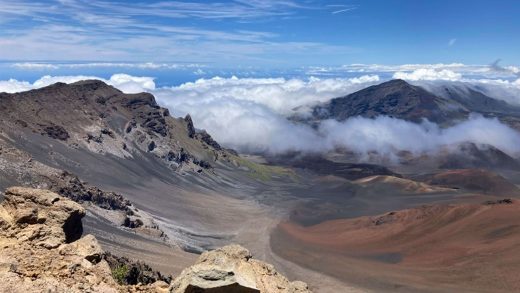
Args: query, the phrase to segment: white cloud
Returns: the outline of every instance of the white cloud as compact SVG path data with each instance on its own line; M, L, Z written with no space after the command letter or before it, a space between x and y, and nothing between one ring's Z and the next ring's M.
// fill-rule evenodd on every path
M401 79L414 81L423 80L437 80L456 81L461 79L462 75L451 70L446 69L438 70L433 69L429 68L420 68L422 69L417 69L410 73L406 72L396 72L392 77L396 79Z
M432 70L437 71L448 70L463 76L477 76L489 78L509 78L517 76L520 70L517 66L509 66L503 67L495 65L486 65L455 63L438 63L436 64L407 64L395 65L373 64L351 64L339 66L312 66L305 69L306 74L318 76L330 76L343 75L347 73L376 74L404 72L402 73L411 73L417 70Z
M333 14L338 14L343 13L354 10L355 9L357 8L354 7L349 7L351 8L346 8L338 10L336 10L330 13Z
M436 152L442 147L455 145L466 142L471 142L483 145L492 145L511 155L520 155L520 133L494 119L487 119L480 116L473 116L468 120L454 126L443 129L437 125L427 121L417 124L393 118L381 116L375 119L370 119L358 117L349 119L344 122L339 122L332 120L325 121L321 126L320 131L328 141L329 146L346 147L362 155L366 155L368 152L375 151L383 155L392 156L402 149L416 154Z
M176 87L158 89L156 93L160 101L179 111L194 112L200 103L209 103L216 101L230 99L242 101L249 101L267 107L278 114L287 115L294 113L295 108L326 101L333 97L341 96L379 82L379 77L374 75L355 78L339 78L327 79L311 78L307 80L278 78L226 78L216 77L209 79L200 79L194 82L188 82Z
M308 72L312 72L313 70L325 72L329 72L329 71L362 73L373 72L387 72L410 71L421 69L433 69L438 70L447 69L459 72L480 72L480 73L489 71L489 65L468 65L461 63L438 63L436 64L408 64L396 65L374 64L349 64L336 67L310 67Z
M68 17L72 15L78 17L82 22L109 24L108 18L117 23L125 23L125 18L135 18L141 16L149 16L157 18L185 18L222 19L253 19L265 17L273 17L290 15L301 9L317 8L302 5L295 1L271 1L267 0L257 1L234 1L230 3L200 3L185 1L172 1L168 2L154 1L127 3L123 6L116 3L97 1L88 2L68 1L57 1L59 5L51 5L44 1L30 1L20 0L10 3L2 3L0 10L0 16L28 16L46 19L50 16L56 16Z
M155 90L155 85L154 78L148 77L137 77L125 74L116 74L111 76L107 83L114 86L122 91L126 93L137 93L147 91L151 91Z
M58 66L53 64L47 63L36 63L25 62L21 63L15 63L10 66L17 69L30 70L42 70L57 69L60 67Z
M54 76L46 75L35 81L32 85L33 88L39 88L51 85L58 82L68 83L72 83L84 80L101 79L95 76L84 76L80 75L76 76ZM102 79L100 80L107 81L103 79Z
M0 92L13 93L25 91L29 90L34 88L33 85L28 82L24 81L19 81L14 79L10 79L6 81L0 81Z
M35 63L31 62L24 62L22 63L15 63L11 64L11 67L24 70L38 70L49 69L53 70L58 69L72 69L95 68L126 68L149 69L168 69L175 70L199 68L198 69L205 67L203 64L189 63L156 63L152 62L138 63L110 62L75 63L45 63L39 62Z
M32 84L26 81L20 81L13 79L6 81L0 81L0 92L14 93L44 87L59 82L68 83L72 83L83 80L95 79L104 81L104 82L117 88L126 93L137 93L145 91L153 91L155 87L154 79L150 77L137 77L125 74L115 74L108 80L94 76L53 76L47 75L37 80Z
M452 127L443 129L435 124L428 122L417 124L393 118L383 117L372 119L358 117L339 122L332 120L324 121L316 130L306 125L294 123L285 118L298 111L307 111L306 105L322 102L334 97L341 96L379 82L379 76L362 76L358 78L342 79L325 79L311 78L306 80L277 78L219 78L203 79L173 87L156 88L153 78L147 77L136 77L124 74L117 74L104 81L126 92L136 92L147 91L153 93L160 104L167 107L176 115L191 114L197 128L205 129L218 141L224 145L244 151L257 151L277 153L293 150L311 152L329 151L337 147L347 148L365 157L371 152L376 151L385 156L392 157L399 151L404 150L417 154L435 152L443 147L468 142L479 144L490 144L514 156L520 155L520 134L497 120L474 116L468 120ZM31 84L23 81L10 80L0 82L0 91L14 92L31 89L51 84L58 81L67 82L97 78L92 76L45 76ZM520 87L520 79L513 82L495 80L494 87ZM480 86L485 88L490 85L482 82Z

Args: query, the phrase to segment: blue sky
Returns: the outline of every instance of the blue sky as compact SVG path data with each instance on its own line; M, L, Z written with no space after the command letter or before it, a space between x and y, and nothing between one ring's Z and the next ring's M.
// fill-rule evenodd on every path
M444 0L431 1L411 0L394 0L296 1L292 0L178 1L85 1L81 0L13 1L0 0L0 59L4 61L115 62L159 62L182 64L209 64L214 67L227 68L295 68L301 66L336 66L355 63L376 64L439 63L489 64L498 59L503 59L502 63L512 65L520 64L520 39L517 32L520 27L520 1Z

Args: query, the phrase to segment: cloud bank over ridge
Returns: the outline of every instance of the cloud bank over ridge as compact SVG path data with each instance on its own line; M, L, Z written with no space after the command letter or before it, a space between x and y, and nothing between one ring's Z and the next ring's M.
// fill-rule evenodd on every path
M428 152L435 152L444 147L465 142L492 145L515 157L520 154L520 133L494 119L489 119L479 116L473 116L468 120L452 127L442 129L435 124L425 121L421 125L389 117L380 117L373 119L358 117L339 122L332 120L325 121L316 129L290 121L285 118L296 113L304 114L308 112L308 105L325 102L334 97L343 96L371 85L381 82L378 75L365 75L353 78L307 78L309 79L215 77L182 84L177 86L157 88L152 77L137 77L124 74L115 74L109 80L90 76L45 76L33 83L14 80L0 81L0 92L17 92L42 87L59 81L69 83L85 79L100 79L128 93L135 93L145 91L154 94L161 105L168 107L175 116L191 115L197 128L205 129L218 141L224 145L243 151L279 153L287 151L322 152L332 150L337 147L349 149L364 157L373 151L392 158L398 151L407 151L417 154ZM448 72L437 71L431 72L427 69L422 71L414 71L411 75L402 77L418 82L470 82ZM506 92L512 89L520 90L518 81L502 81L492 80L493 87L500 87ZM488 86L491 81L481 80L472 80L483 87Z

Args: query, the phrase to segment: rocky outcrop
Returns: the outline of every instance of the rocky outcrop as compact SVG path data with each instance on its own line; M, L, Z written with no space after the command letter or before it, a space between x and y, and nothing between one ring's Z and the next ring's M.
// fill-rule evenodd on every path
M0 206L0 292L115 292L166 292L169 285L163 281L170 279L154 271L149 266L106 254L92 235L82 236L82 225L81 220L85 215L85 210L77 203L46 190L17 187L12 187L5 192L5 199ZM121 286L114 279L115 275L107 260L119 264L123 263L128 270L128 279L133 286Z
M15 235L18 240L27 240L32 242L37 246L42 246L49 249L58 247L61 243L69 243L80 238L83 231L81 219L85 214L85 209L78 204L67 200L52 192L41 190L18 187L8 189L5 193L5 199L2 205L3 213L2 226L11 228L12 235Z
M185 116L184 120L186 123L187 127L187 133L190 138L194 138L196 132L193 121L190 115L189 114Z
M112 278L109 266L102 258L103 252L94 237L90 235L80 238L82 233L81 219L85 214L85 210L78 204L49 191L27 188L15 187L8 189L5 193L5 199L0 206L0 244L2 248L0 252L0 286L4 292L117 292L117 285Z
M196 264L186 269L175 279L170 288L171 293L217 292L257 293L270 293L311 292L308 288L307 284L299 281L291 282L285 277L277 272L272 265L253 259L251 253L246 249L238 245L230 245L215 250L203 253L198 260Z
M93 235L82 236L82 225L81 220L85 215L85 209L79 204L48 190L14 187L5 191L4 200L0 205L0 292L148 292L254 292L271 293L310 292L305 283L299 282L290 282L275 270L273 266L253 259L249 251L239 245L231 245L212 251L203 253L196 264L184 270L172 284L168 284L171 278L154 271L145 264L105 253Z
M201 141L210 146L214 149L217 150L222 150L222 147L204 130L203 130L198 133L197 134L197 139L198 137Z
M89 186L84 182L80 180L77 176L66 171L64 171L60 174L49 177L50 184L49 189L61 195L71 199L79 203L88 202L92 203L104 209L115 210L130 211L130 202L121 195L113 192L107 192L93 186Z
M55 139L64 140L64 141L68 139L70 137L68 132L61 126L55 125L51 125L53 126L48 126L43 128L43 134Z

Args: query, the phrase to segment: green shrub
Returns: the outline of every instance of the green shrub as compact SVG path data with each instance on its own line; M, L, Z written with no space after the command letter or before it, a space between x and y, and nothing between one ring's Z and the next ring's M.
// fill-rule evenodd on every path
M126 277L128 273L128 267L124 264L122 264L112 269L112 275L115 281L118 283L122 285L126 284Z

